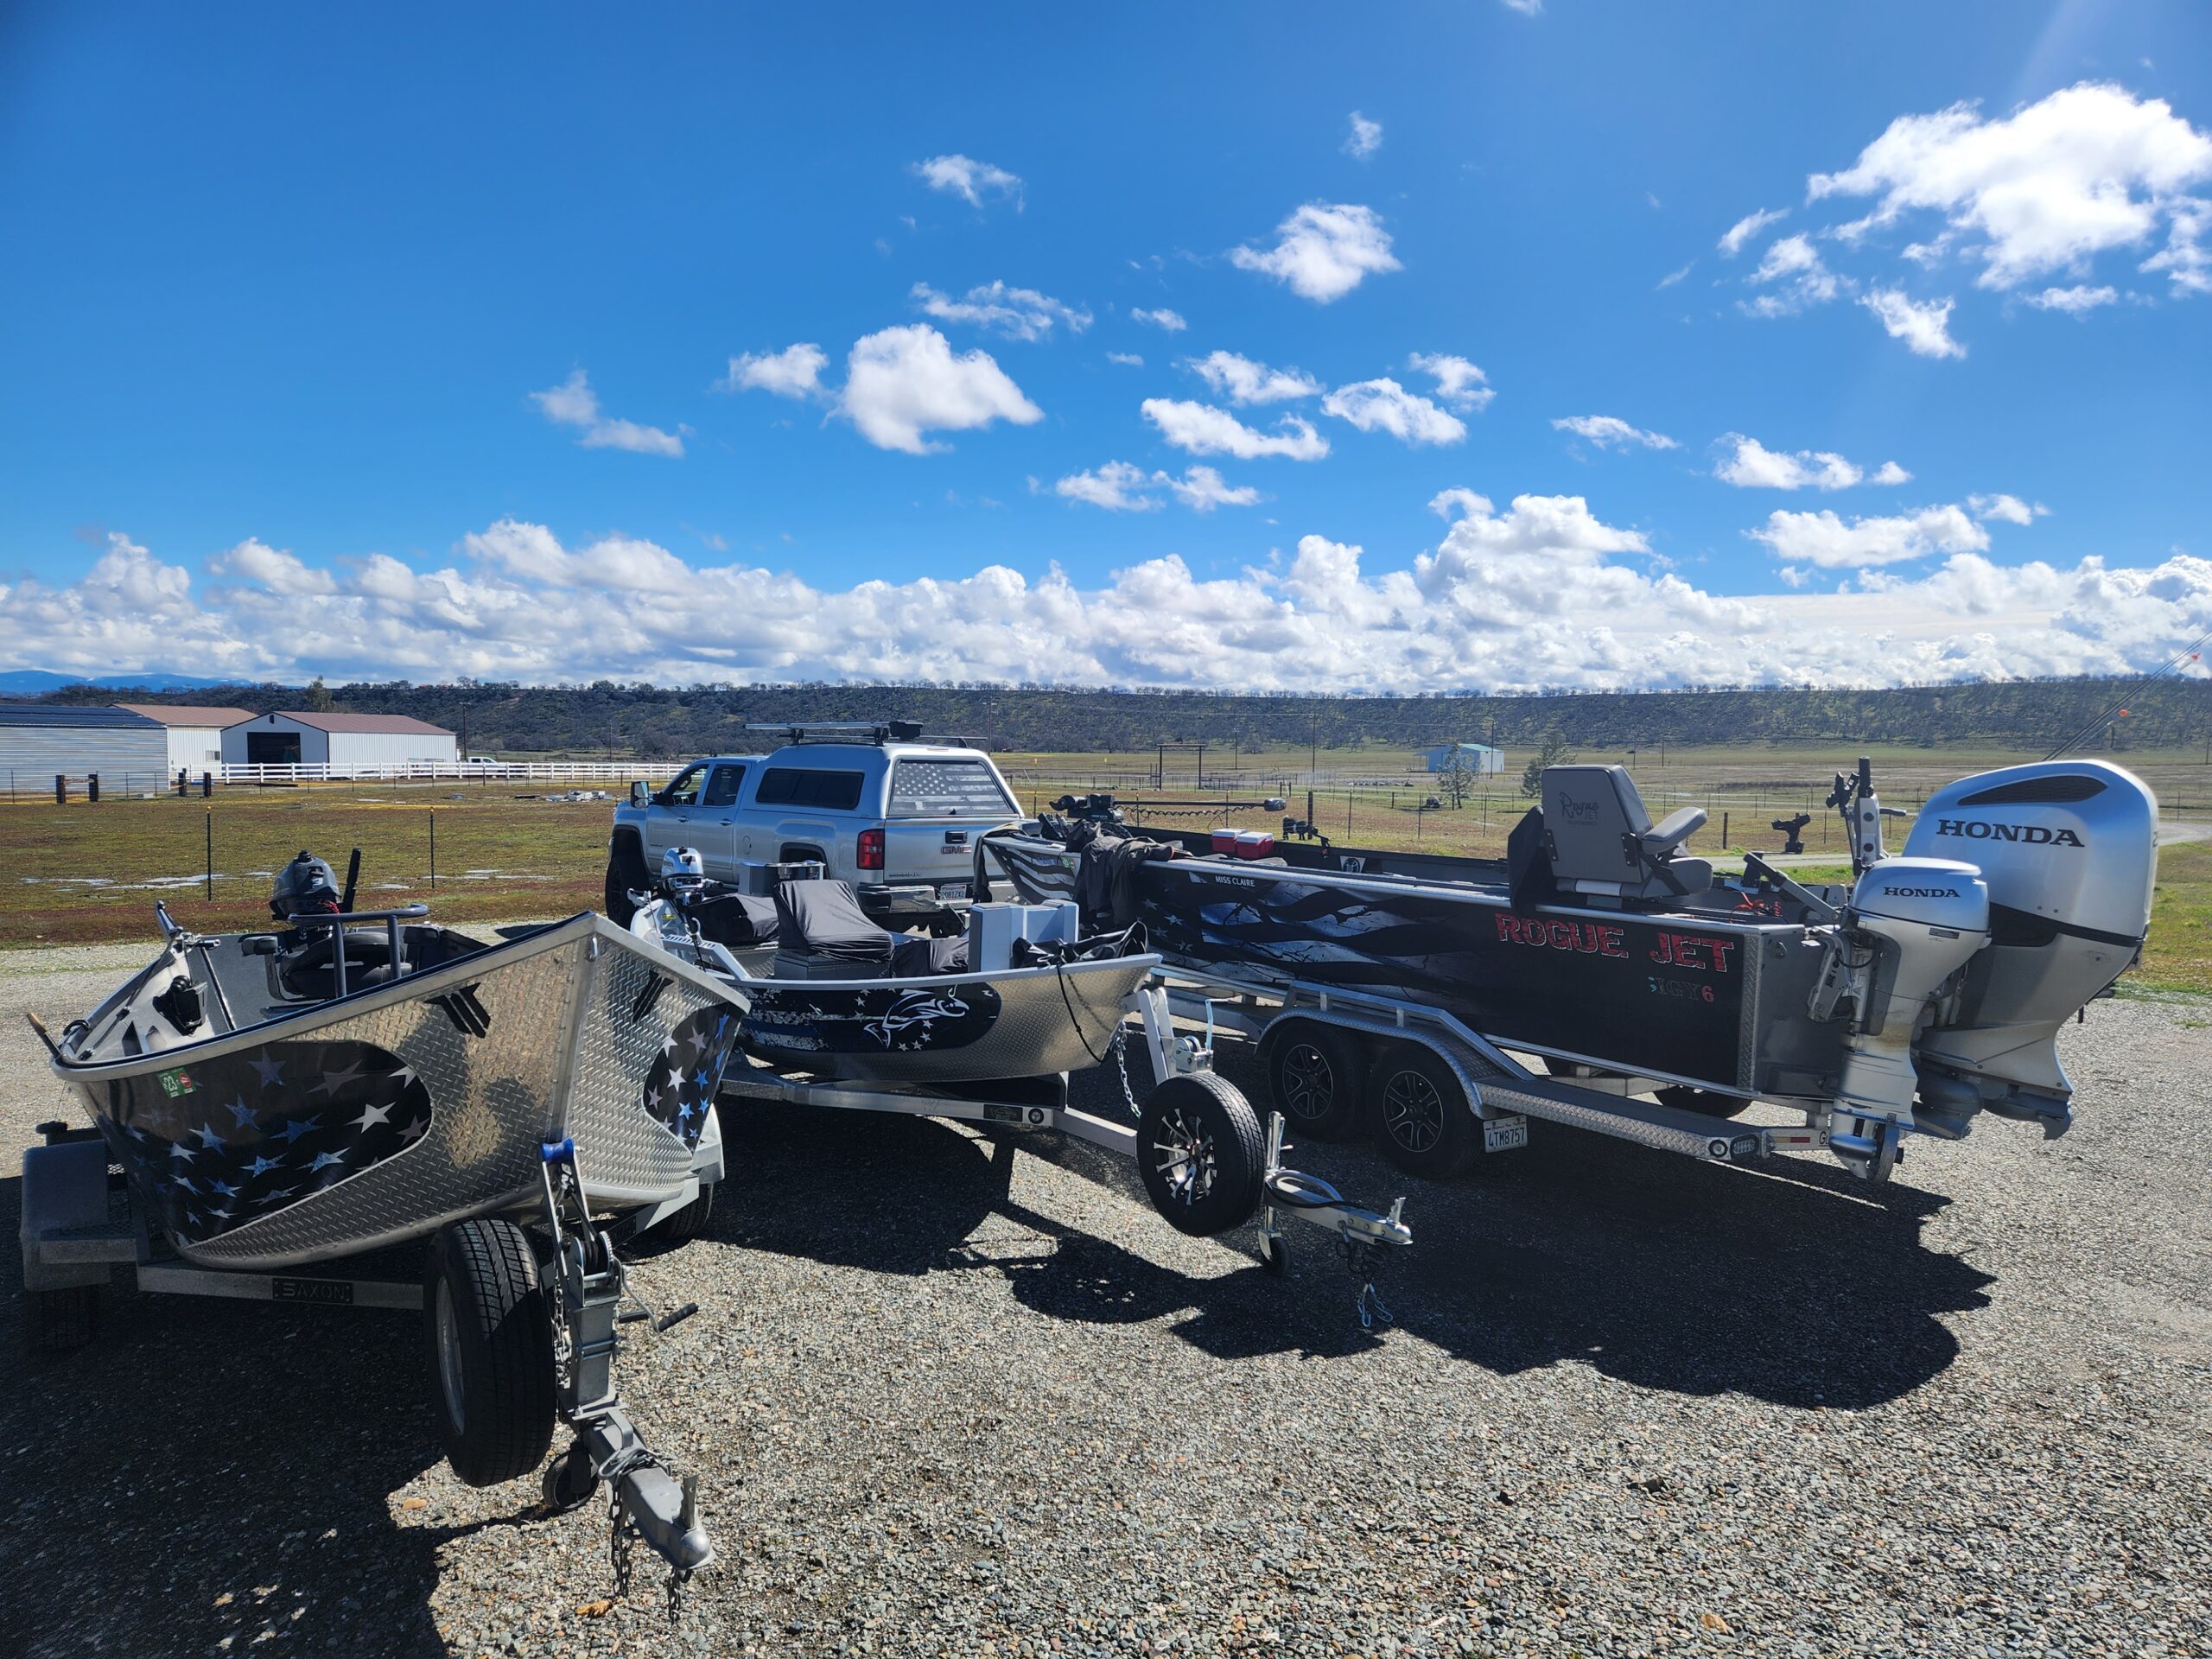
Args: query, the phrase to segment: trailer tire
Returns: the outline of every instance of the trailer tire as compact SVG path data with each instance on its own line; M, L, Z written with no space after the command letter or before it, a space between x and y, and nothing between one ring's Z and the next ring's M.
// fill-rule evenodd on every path
M704 1235L710 1219L717 1189L716 1183L702 1184L697 1198L682 1209L669 1216L651 1229L650 1235L655 1240L672 1244L690 1242Z
M1656 1097L1660 1103L1668 1107L1718 1119L1730 1119L1739 1116L1754 1103L1749 1099L1718 1091L1698 1089L1684 1085L1671 1085L1656 1090Z
M482 1488L516 1478L537 1466L550 1444L556 1414L550 1313L527 1234L512 1222L484 1217L448 1226L433 1240L426 1280L425 1307L432 1404L438 1435L456 1476L466 1484Z
M629 899L630 892L645 890L652 885L652 877L635 837L626 834L610 853L604 888L604 911L608 918L619 926L626 927L634 917L637 906Z
M1265 1155L1257 1116L1239 1090L1215 1073L1198 1072L1170 1077L1147 1096L1139 1116L1137 1158L1142 1179L1155 1209L1179 1231L1195 1236L1213 1236L1245 1224L1259 1209Z
M1433 1051L1419 1044L1399 1042L1386 1046L1369 1077L1368 1096L1376 1139L1386 1157L1400 1170L1413 1176L1445 1181L1464 1173L1480 1150L1479 1123L1455 1071Z
M1357 1038L1313 1020L1284 1021L1268 1034L1263 1058L1271 1103L1283 1115L1288 1129L1323 1141L1342 1140L1356 1132L1359 1122L1360 1092L1364 1073Z
M27 1292L29 1344L37 1352L56 1353L71 1351L90 1344L98 1329L101 1286L82 1285Z

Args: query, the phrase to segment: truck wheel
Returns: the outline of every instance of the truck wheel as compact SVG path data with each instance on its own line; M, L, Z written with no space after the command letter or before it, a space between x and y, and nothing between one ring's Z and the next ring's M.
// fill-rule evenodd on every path
M1288 1021L1270 1035L1264 1063L1274 1109L1282 1113L1289 1128L1323 1141L1343 1139L1357 1127L1362 1071L1356 1040L1346 1033L1315 1020Z
M1431 1050L1414 1043L1394 1043L1385 1049L1369 1077L1368 1096L1381 1148L1393 1164L1406 1173L1433 1179L1449 1179L1464 1173L1480 1149L1479 1124L1455 1071Z
M626 838L610 855L604 890L604 910L608 918L619 926L627 927L638 908L629 898L630 892L646 890L652 880L635 841Z
M1737 1117L1753 1103L1751 1100L1721 1092L1698 1089L1683 1085L1672 1085L1656 1090L1656 1097L1662 1105L1719 1119Z
M1194 1236L1215 1236L1243 1224L1256 1212L1261 1200L1264 1157L1260 1125L1250 1104L1235 1086L1211 1071L1171 1076L1147 1096L1139 1116L1137 1155L1142 1178L1154 1207L1178 1230Z
M92 1341L97 1330L101 1287L96 1284L27 1292L29 1345L36 1351L59 1353L82 1348Z
M527 1236L514 1224L494 1218L467 1221L444 1228L433 1241L426 1279L426 1317L433 1408L439 1438L457 1478L480 1488L513 1479L537 1466L550 1444L556 1414L550 1314Z

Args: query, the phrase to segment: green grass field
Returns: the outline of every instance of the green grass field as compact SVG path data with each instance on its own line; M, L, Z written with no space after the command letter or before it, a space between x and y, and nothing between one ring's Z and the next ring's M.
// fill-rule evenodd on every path
M612 804L518 799L518 786L358 785L219 791L217 797L0 806L0 948L156 938L151 906L160 898L185 926L216 932L262 922L272 874L305 846L341 871L350 848L363 849L362 908L429 901L449 919L486 922L566 913L599 905ZM1303 748L1240 753L1209 745L1203 790L1191 753L1170 754L1161 787L1153 786L1154 754L1001 754L1025 809L1067 791L1109 787L1133 802L1138 822L1166 828L1280 828L1280 815L1255 804L1278 793L1302 817L1311 777L1316 826L1337 844L1497 855L1527 803L1517 785L1526 753L1510 752L1507 774L1485 779L1460 806L1423 810L1422 801L1443 792L1403 750L1323 750L1311 759ZM1692 800L1711 813L1694 849L1726 863L1745 849L1776 850L1783 842L1769 821L1810 810L1807 852L1844 857L1839 824L1819 805L1830 772L1853 758L1833 751L1759 746L1625 755L1584 752L1579 759L1629 764L1655 815ZM2146 988L2212 991L2212 842L2165 848L2145 963L2133 981ZM1905 747L1872 753L1884 801L1911 809L1933 788L1963 773L2031 758L2014 753ZM2212 771L2186 753L2120 756L2188 817L2212 822ZM209 897L207 833L212 822L213 880ZM435 823L437 883L431 887L431 837Z

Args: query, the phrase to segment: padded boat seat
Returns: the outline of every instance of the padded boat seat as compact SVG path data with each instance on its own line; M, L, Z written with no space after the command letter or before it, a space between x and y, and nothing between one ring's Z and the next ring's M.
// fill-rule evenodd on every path
M777 978L829 980L868 979L890 976L895 938L864 913L850 885L836 880L781 882L776 889L777 947L774 970Z
M1634 902L1663 902L1704 892L1711 886L1712 867L1706 860L1677 857L1678 849L1708 818L1703 808L1684 807L1655 826L1627 771L1617 766L1576 765L1545 767L1542 776L1542 836L1555 883L1561 892Z
M702 938L732 949L754 947L779 938L780 925L779 906L771 897L747 895L712 883L710 895L690 906L688 912L697 923Z
M901 978L967 972L969 961L969 941L966 934L946 938L907 936L896 938L893 948L892 974Z

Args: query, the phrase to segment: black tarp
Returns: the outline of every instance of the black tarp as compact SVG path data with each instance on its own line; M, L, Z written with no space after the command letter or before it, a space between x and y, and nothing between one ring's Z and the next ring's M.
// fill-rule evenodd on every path
M831 880L808 880L781 883L776 892L777 943L779 951L830 961L889 969L895 938L866 915L849 883Z

